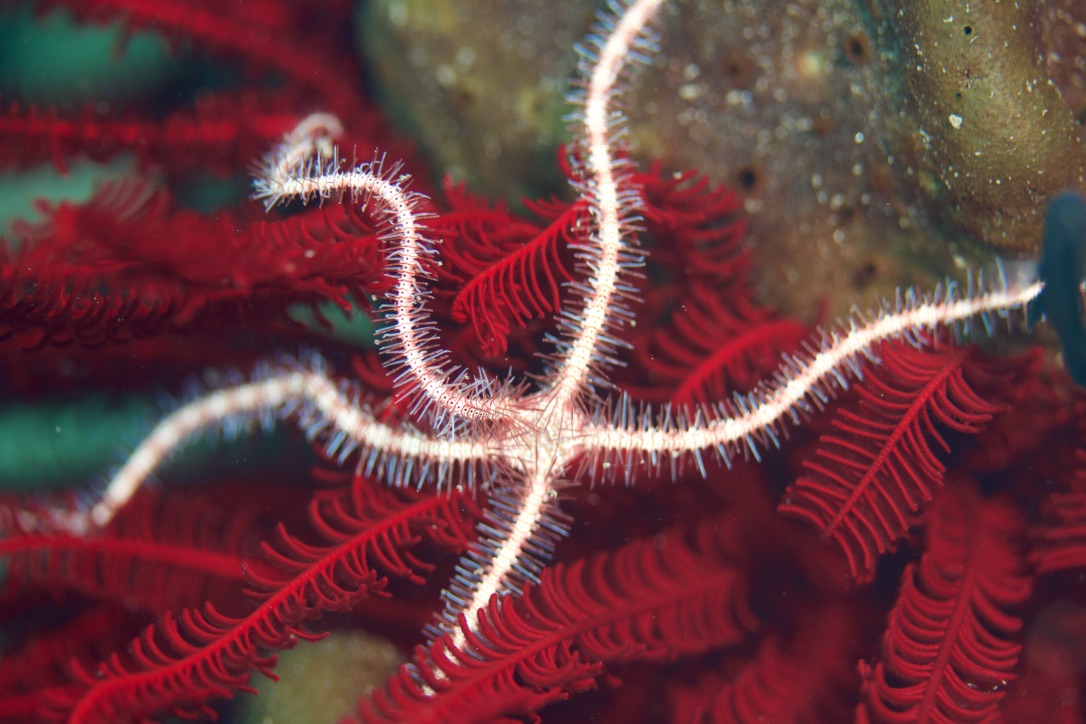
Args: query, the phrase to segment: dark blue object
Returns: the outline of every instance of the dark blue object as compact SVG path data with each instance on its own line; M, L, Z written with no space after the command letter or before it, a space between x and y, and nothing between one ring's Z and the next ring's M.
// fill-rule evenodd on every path
M1062 348L1065 364L1071 376L1079 385L1086 386L1086 327L1083 320L1080 286L1086 277L1086 199L1076 192L1065 191L1053 198L1046 209L1042 256L1039 273L1046 285L1040 297L1040 309L1057 332Z

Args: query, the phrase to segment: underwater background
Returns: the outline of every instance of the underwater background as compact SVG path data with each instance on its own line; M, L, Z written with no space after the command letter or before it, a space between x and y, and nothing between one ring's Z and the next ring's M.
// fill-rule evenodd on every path
M402 159L414 189L430 197L450 261L435 283L440 333L456 359L471 369L538 376L553 308L508 312L538 277L566 278L573 267L571 232L497 296L503 322L455 310L457 293L495 262L542 235L569 200L567 99L579 58L572 48L589 32L601 4L406 0L90 2L0 2L0 232L5 240L0 277L0 476L5 590L0 595L0 720L63 719L83 667L125 650L162 615L218 601L239 618L247 613L245 561L264 554L278 524L304 531L312 492L360 484L362 462L313 443L304 426L240 420L173 455L146 502L112 532L124 552L93 551L65 539L25 541L19 532L24 511L85 502L164 414L210 390L237 383L268 358L319 351L335 374L387 400L389 416L401 415L374 347L375 300L389 288L373 220L330 203L319 218L297 205L268 214L251 196L253 165L302 117L319 109L338 114L347 128L344 157ZM652 404L725 401L750 391L815 329L908 288L926 290L1001 262L1026 275L1040 257L1046 204L1059 190L1086 190L1086 8L1072 0L1010 3L806 0L785 3L689 0L662 11L658 51L624 86L629 152L655 196L643 223L649 256L626 361L609 382ZM766 706L765 721L909 720L912 703L881 700L877 691L911 686L887 619L916 587L957 611L967 643L937 661L950 684L929 684L923 698L951 721L1000 713L1009 721L1081 721L1086 654L1086 507L1085 397L1066 372L1055 333L1015 319L991 337L965 335L934 361L886 350L889 371L816 411L764 455L627 488L590 480L565 492L578 520L555 554L556 561L617 561L615 551L681 536L711 519L746 602L676 598L675 611L742 624L730 643L687 653L679 644L606 666L502 710L477 703L506 695L482 684L454 710L464 720L488 720L502 713L563 721L749 720ZM258 695L222 699L245 682L197 690L182 712L252 722L338 720L409 661L456 562L446 546L423 539L416 554L435 570L323 615L307 632L332 634L315 645L287 635L275 671L283 681L252 676ZM903 522L900 533L859 576L842 545L808 518L778 512L796 501L798 481L846 475L863 465ZM882 453L850 458L850 441L897 424ZM928 405L905 423L888 412L895 397ZM237 571L208 573L212 552ZM152 559L151 545L170 545L172 558ZM871 516L892 516L876 499ZM924 387L945 372L946 388Z

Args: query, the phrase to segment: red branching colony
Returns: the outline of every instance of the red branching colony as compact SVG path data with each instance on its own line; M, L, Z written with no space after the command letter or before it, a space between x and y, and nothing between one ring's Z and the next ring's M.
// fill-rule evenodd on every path
M620 146L622 115L612 108L630 59L650 52L656 0L617 5L588 44L575 140L560 162L578 197L530 201L517 213L450 183L425 197L420 164L342 164L329 147L403 149L356 85L350 48L318 31L348 25L349 2L323 3L320 13L280 0L138 2L94 0L70 4L80 21L114 20L158 32L244 70L243 87L167 110L133 107L108 116L6 105L0 123L0 161L8 167L135 153L134 177L102 186L89 202L41 204L44 221L19 227L2 253L0 328L7 400L26 404L51 394L174 390L202 374L206 385L155 426L106 484L70 495L6 496L0 505L4 653L0 660L0 720L111 722L222 716L256 671L275 679L276 652L352 627L417 646L397 676L360 697L352 716L364 721L491 721L511 718L616 721L896 721L1081 720L1082 652L1071 635L1082 618L1080 571L1086 563L1086 452L1077 452L1086 407L1064 376L1031 351L1002 356L956 341L957 323L1019 309L1040 291L978 287L913 295L819 335L753 301L738 197L693 171L666 172L666 159L638 171ZM272 465L157 469L188 438L220 432L228 450L252 427L281 421L307 438L281 442ZM173 193L198 170L241 175L263 154L257 192L269 200L323 201L269 210L249 199L210 214L180 208ZM320 304L387 316L378 356L324 332ZM318 311L318 325L295 322L298 305Z

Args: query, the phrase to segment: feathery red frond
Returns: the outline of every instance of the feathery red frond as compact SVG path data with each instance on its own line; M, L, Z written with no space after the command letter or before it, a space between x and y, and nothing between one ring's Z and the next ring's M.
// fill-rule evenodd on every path
M40 703L42 690L52 687L68 686L68 662L77 659L81 661L96 660L127 642L139 627L133 627L131 613L120 606L97 605L70 617L60 625L47 631L31 629L7 642L0 663L0 721L36 721L35 710Z
M1009 685L1006 697L1000 702L1000 713L1004 722L1043 722L1047 724L1079 724L1086 720L1083 700L1073 693L1080 691L1083 665L1086 660L1086 610L1080 603L1065 599L1053 603L1036 612L1026 624L1023 633L1023 655L1014 679Z
M993 387L1010 383L1019 361L984 357L971 347L925 351L899 343L881 345L882 366L858 387L859 405L839 409L831 433L822 436L816 458L804 461L805 475L788 488L778 511L807 520L819 529L824 539L833 541L845 553L853 576L859 583L871 579L878 556L892 549L897 541L916 521L918 512L942 484L945 467L938 452L949 450L943 430L976 434L1003 406L992 393Z
M152 121L138 114L103 114L98 104L89 106L79 115L31 106L25 108L13 103L0 111L0 167L50 161L59 172L66 173L73 155L103 161L125 152L133 152L143 164L152 164L170 174L205 169L222 173L232 173L244 167L282 137L301 117L289 97L233 90L208 94L199 98L192 109L184 108Z
M778 634L770 634L760 643L756 656L732 676L710 675L696 687L685 687L675 692L672 718L674 722L718 723L735 722L815 723L846 720L854 707L858 676L850 661L854 660L858 631L854 609L839 605L821 609L801 618L796 635L789 640Z
M299 641L323 638L302 628L326 612L346 610L359 601L383 590L387 582L370 563L397 575L415 578L422 565L408 550L423 537L464 545L474 506L460 494L403 502L393 491L359 483L348 496L315 500L310 515L325 544L313 545L291 535L280 526L277 546L263 545L263 557L245 565L253 599L260 604L246 617L225 616L210 603L199 610L190 608L177 615L166 613L157 625L149 627L130 645L128 657L115 655L92 670L77 670L81 689L59 695L51 705L52 715L84 722L111 722L165 713L214 715L207 701L231 696L234 691L252 691L248 683L252 668L274 678L275 655L267 653L292 647Z
M140 609L153 613L200 604L225 587L239 586L244 579L242 563L246 545L259 535L249 514L228 516L199 500L185 500L176 495L165 499L144 492L100 534L94 537L81 537L66 533L23 533L10 529L0 541L0 558L6 566L1 600L10 600L30 589L45 589L56 595L70 590L101 600L115 600L131 610Z
M340 112L357 109L357 101L338 75L354 73L353 65L343 58L330 59L328 46L318 38L306 39L293 32L284 32L284 26L276 27L275 16L266 12L233 14L235 4L217 4L205 6L191 0L160 0L151 4L140 0L87 0L77 3L68 3L55 0L39 0L37 5L44 9L59 5L67 6L79 19L103 22L122 21L127 30L153 30L170 39L198 45L212 52L235 60L253 71L275 71L291 86L316 92L327 107ZM293 18L297 23L304 14L294 14ZM283 13L289 13L290 5L283 5Z
M640 660L664 660L738 643L759 624L747 608L745 577L717 551L689 544L679 532L637 541L617 551L545 569L537 586L527 586L522 596L494 597L486 608L479 611L476 632L462 616L460 623L469 650L457 650L449 634L416 652L416 665L403 668L387 689L361 701L360 713L365 721L490 721L501 716L528 715L545 704L593 687L605 663ZM699 543L706 543L712 536L700 536Z
M750 261L749 252L742 247L747 228L747 219L741 215L742 203L737 194L725 184L714 185L708 176L690 170L665 176L662 163L656 161L646 170L633 173L633 182L641 187L644 204L642 208L646 230L660 242L653 251L653 260L683 271L692 279L706 280L711 279L716 283L743 284Z
M561 310L561 286L572 279L569 255L592 224L586 201L523 201L529 210L547 222L545 226L529 224L509 214L503 207L490 208L486 203L467 194L462 187L446 183L446 195L456 211L448 219L458 219L456 243L448 245L443 273L460 285L451 307L454 322L471 321L484 353L491 355L505 353L512 324L523 326L528 320L541 318ZM648 171L635 173L633 181L642 187L646 230L659 240L659 261L690 268L690 273L719 285L722 281L737 282L749 261L740 248L746 224L735 218L741 206L734 192L724 186L712 186L707 177L688 172L665 178L658 162ZM446 228L448 221L441 218L436 225Z
M1034 541L1029 558L1039 573L1043 574L1086 566L1086 450L1078 449L1075 454L1080 467L1075 470L1070 490L1055 494L1045 503L1046 519L1033 530Z
M1017 665L1020 647L1016 637L1022 622L1011 611L1029 597L1031 585L1017 547L1024 528L1014 508L1004 501L982 501L973 486L964 484L945 488L927 515L927 548L920 561L908 567L883 640L883 654L875 664L861 663L866 698L859 711L861 721L896 722L977 722L993 720Z
M448 267L443 272L461 283L452 304L452 317L457 322L471 321L478 339L486 354L500 354L506 352L511 325L541 318L559 310L561 286L572 278L561 253L577 241L577 229L585 225L589 217L587 205L581 201L571 204L525 201L529 208L548 223L542 227L519 220L500 207L496 209L464 209L464 222L458 223L456 249L445 256ZM447 193L455 208L467 207L463 191L447 185Z
M672 389L670 401L681 404L726 399L731 395L748 391L779 364L783 353L794 351L810 331L798 322L777 317L771 310L757 306L750 301L746 290L727 296L703 283L697 282L682 291L682 307L676 310L668 325L657 329L650 340L637 346L636 353L643 367L652 373L654 385Z
M226 215L206 217L194 212L172 210L168 195L136 181L104 185L87 204L43 205L46 221L20 227L22 242L18 250L4 255L0 270L0 334L25 336L26 345L75 343L89 345L149 336L169 331L211 327L246 318L262 307L277 309L284 323L289 304L329 300L349 309L351 301L384 288L383 257L371 221L350 206L332 205L276 221L243 222Z

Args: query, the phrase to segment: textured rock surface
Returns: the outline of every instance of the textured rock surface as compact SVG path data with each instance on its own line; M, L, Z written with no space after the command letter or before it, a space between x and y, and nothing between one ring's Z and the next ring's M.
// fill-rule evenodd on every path
M1046 66L1044 3L1033 1L975 3L963 0L890 0L892 23L902 55L901 65L917 108L925 153L922 163L939 182L924 189L948 208L956 224L992 247L1022 252L1036 251L1041 237L1041 220L1046 200L1064 188L1086 187L1086 137Z
M275 672L282 679L277 682L254 675L253 684L258 691L257 696L244 698L236 719L249 724L299 724L305 722L334 722L354 713L356 703L361 696L382 683L403 663L397 650L390 642L362 632L335 632L322 640L319 647L304 642L296 648L281 652Z
M545 6L520 0L509 2L432 2L428 0L379 0L359 6L358 35L367 68L383 106L400 128L414 135L432 160L436 174L448 173L458 180L467 180L473 189L511 199L561 185L554 161L556 148L566 137L564 96L577 59L571 50L594 18L594 10L583 1L558 0Z
M909 3L902 0L795 0L785 3L728 0L685 0L667 11L661 27L662 53L634 82L626 101L634 152L640 159L661 158L673 169L697 168L742 190L750 217L759 296L802 318L812 319L825 299L831 316L843 312L852 301L888 294L901 285L924 285L984 263L994 248L1035 255L1044 200L1055 189L1080 183L1081 129L1073 114L1086 98L1085 26L1073 0L1018 4L1019 10L977 19L971 43L958 23L930 27L941 3ZM479 189L509 197L554 192L553 148L563 137L561 93L575 63L569 48L590 24L591 10L584 1L560 0L546 7L527 2L430 4L416 0L378 0L361 16L362 40L375 81L395 113L408 119L438 169L447 169ZM1001 153L975 155L1012 126L1016 137L1000 145ZM962 68L974 68L969 97L959 100ZM924 40L920 51L911 45L914 34Z

